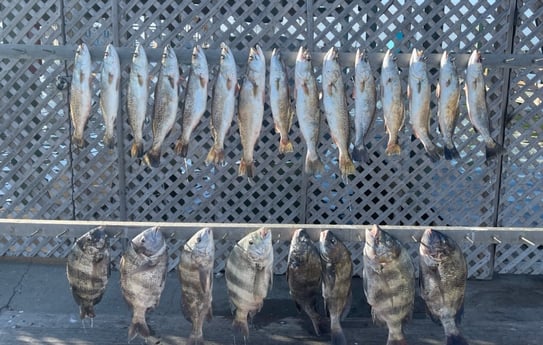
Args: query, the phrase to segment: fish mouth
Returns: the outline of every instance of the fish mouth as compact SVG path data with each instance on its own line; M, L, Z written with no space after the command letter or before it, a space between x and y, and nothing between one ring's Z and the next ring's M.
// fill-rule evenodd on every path
M356 61L365 62L367 62L367 51L364 49L362 50L359 48L356 53Z
M338 60L339 56L339 52L337 48L335 47L331 47L326 54L324 58L324 59L329 60Z
M297 58L297 60L302 61L310 62L312 58L310 53L307 47L301 46L298 53Z

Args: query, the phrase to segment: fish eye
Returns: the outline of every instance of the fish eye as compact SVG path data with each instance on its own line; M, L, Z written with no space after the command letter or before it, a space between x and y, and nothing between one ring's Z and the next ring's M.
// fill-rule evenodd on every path
M249 240L249 245L253 245L254 243L254 241L253 240Z
M254 56L252 55L249 56L249 61L252 61L254 58Z
M198 243L202 242L201 241L201 237L198 237L197 240Z
M333 238L329 241L333 244L336 244L336 240L337 239Z
M132 55L137 58L139 55L140 54L136 52Z

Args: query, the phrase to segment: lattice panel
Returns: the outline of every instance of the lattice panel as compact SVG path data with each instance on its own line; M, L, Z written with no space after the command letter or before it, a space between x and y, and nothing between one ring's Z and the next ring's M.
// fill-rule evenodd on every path
M514 51L517 53L531 53L535 54L543 52L543 36L541 30L541 26L543 23L543 2L540 0L526 0L520 2L522 6L518 12L517 25Z
M543 246L520 244L500 244L496 246L495 261L495 270L497 273L508 274L529 274L538 275L543 274Z

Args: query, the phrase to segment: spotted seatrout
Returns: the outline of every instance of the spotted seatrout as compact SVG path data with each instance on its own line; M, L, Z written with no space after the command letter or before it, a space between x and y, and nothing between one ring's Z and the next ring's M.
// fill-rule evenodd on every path
M102 67L100 75L101 79L100 106L105 125L105 133L103 139L106 148L113 149L115 144L114 137L115 124L119 108L121 75L120 60L117 52L115 48L112 44L108 44L104 53Z
M132 130L133 141L130 152L131 157L141 158L144 152L143 133L143 129L147 111L147 101L149 97L149 69L147 57L144 49L142 45L138 43L132 56L127 93L127 107L129 123Z
M444 142L444 153L445 159L449 160L460 157L454 143L453 138L459 111L460 88L458 74L453 60L449 54L445 51L442 55L440 63L439 82L436 90L436 94L438 98L438 116L440 132Z
M90 53L85 43L81 43L76 50L74 66L70 88L70 111L72 126L73 127L72 142L77 148L83 148L86 144L84 137L84 130L91 115L92 88L91 79L92 63Z
M380 92L381 90L381 98L385 127L389 137L385 153L388 155L399 155L401 152L401 148L398 142L398 135L404 124L404 108L402 96L402 90L399 72L395 61L395 57L388 49L382 63Z
M269 80L270 106L275 126L276 133L280 133L279 152L282 153L293 152L293 145L289 137L289 132L291 128L294 112L291 104L287 71L285 64L278 49L274 49L271 56L270 63Z

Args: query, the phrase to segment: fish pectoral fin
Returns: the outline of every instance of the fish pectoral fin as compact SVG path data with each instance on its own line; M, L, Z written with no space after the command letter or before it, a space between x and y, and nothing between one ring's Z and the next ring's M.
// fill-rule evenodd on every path
M111 84L113 82L114 78L114 74L110 72L109 74L108 72L108 83Z
M438 99L440 96L441 91L440 88L440 84L439 82L436 86L436 95ZM449 80L448 82L450 82Z
M177 82L176 81L172 76L168 76L168 80L172 89L175 89L176 87Z
M203 88L207 88L207 81L209 81L205 78L200 76L199 78L200 86Z
M138 84L139 86L143 86L145 82L144 77L140 74L138 74L137 77Z
M209 291L211 286L211 277L210 272L207 271L202 269L199 269L199 277L200 285L202 289L202 291Z

